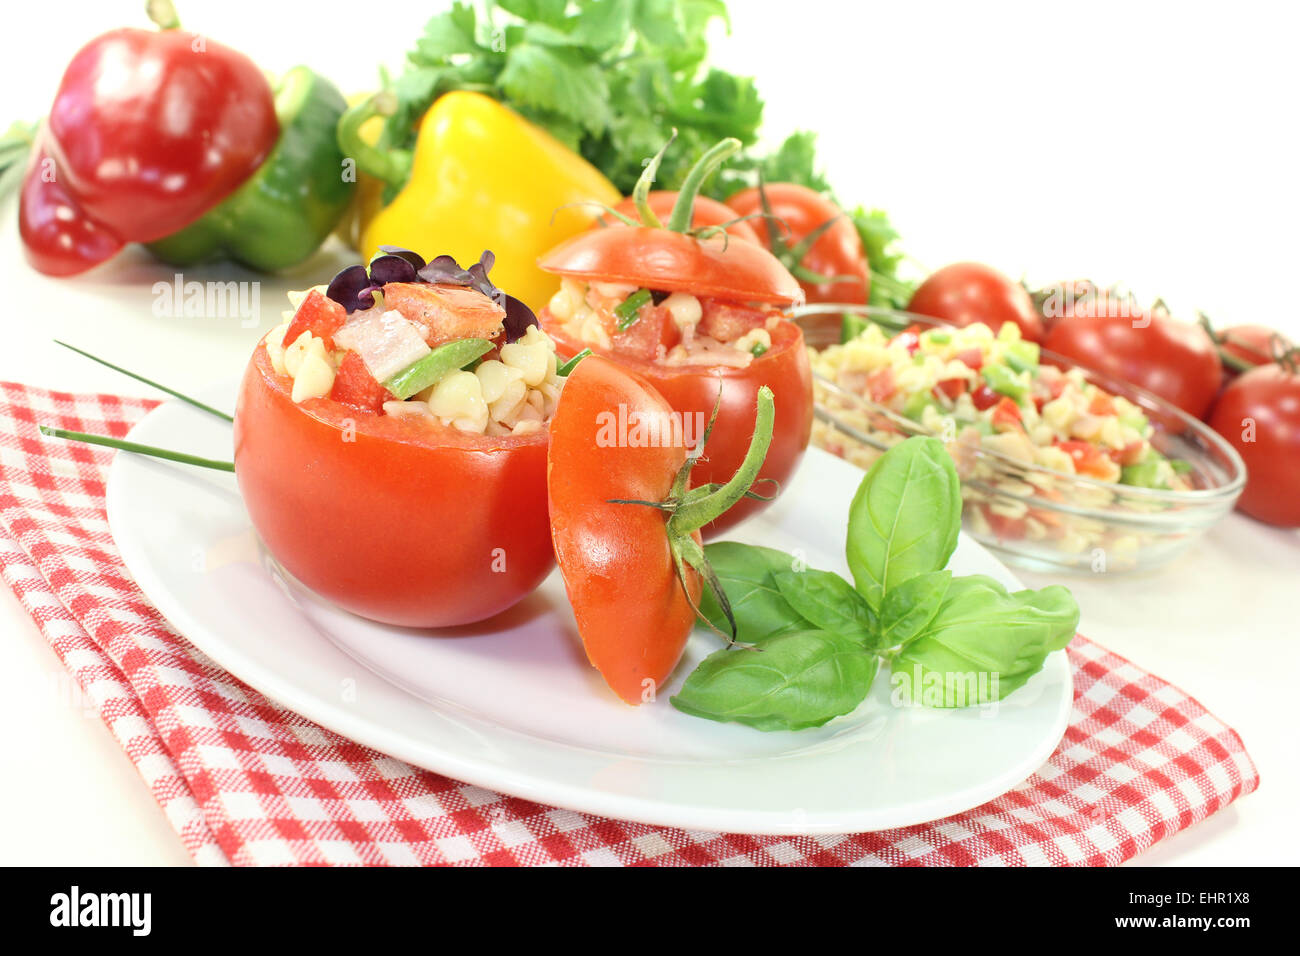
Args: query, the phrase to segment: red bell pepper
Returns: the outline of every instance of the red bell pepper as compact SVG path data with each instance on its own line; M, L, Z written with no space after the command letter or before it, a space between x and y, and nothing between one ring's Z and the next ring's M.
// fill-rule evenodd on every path
M54 275L77 274L109 258L127 242L151 242L171 234L192 223L238 188L261 165L280 135L270 83L258 67L245 55L198 35L178 30L118 29L94 39L77 53L65 72L46 123L41 130L20 196L20 229L29 262L40 271Z

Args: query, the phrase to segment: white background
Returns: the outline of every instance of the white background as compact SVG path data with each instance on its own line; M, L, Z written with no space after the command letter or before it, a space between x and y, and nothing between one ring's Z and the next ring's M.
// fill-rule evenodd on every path
M1040 281L1084 275L1103 282L1125 281L1145 297L1162 296L1179 312L1202 308L1222 324L1261 322L1300 335L1290 284L1300 252L1295 95L1300 86L1295 9L1280 3L853 3L732 1L733 34L717 38L715 62L759 77L772 140L797 127L819 130L825 164L842 198L888 209L911 254L929 267L971 257ZM1241 734L1263 777L1260 792L1139 858L1145 864L1293 863L1300 848L1296 816L1300 759L1293 685L1300 673L1300 629L1296 623L1300 533L1274 531L1233 515L1179 561L1155 573L1072 579L1086 634L1186 690ZM60 664L6 588L0 588L0 744L0 863L182 863L189 859L131 765L98 719L80 709ZM169 273L136 253L78 280L44 280L21 261L11 204L0 213L0 280L6 303L0 342L0 377L53 387L129 391L137 386L54 348L55 334L158 378L183 385L232 378L259 333L232 320L160 319L150 314L150 284ZM380 60L396 69L434 3L286 3L183 0L183 24L243 50L271 71L305 61L350 92L372 88ZM47 109L64 66L81 43L107 28L145 24L141 2L16 4L6 11L6 49L0 68L0 118L37 118ZM324 256L297 278L263 283L263 331L275 322L280 289L326 279L334 263Z

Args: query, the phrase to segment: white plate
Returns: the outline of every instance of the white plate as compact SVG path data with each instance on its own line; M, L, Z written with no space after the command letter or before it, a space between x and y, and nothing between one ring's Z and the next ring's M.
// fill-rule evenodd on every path
M585 660L558 572L516 608L479 625L435 632L380 626L340 611L290 581L263 557L231 475L119 453L111 469L107 498L110 525L124 561L145 594L181 633L222 666L273 700L351 739L405 761L480 786L547 804L628 820L711 831L798 834L870 831L930 821L977 806L1019 784L1045 762L1063 735L1071 708L1072 684L1065 652L1051 654L1044 671L996 707L960 712L893 707L885 671L860 709L817 730L769 733L687 717L666 701L698 661L717 646L716 638L697 630L673 679L656 703L631 708L614 698ZM777 504L736 531L735 538L804 553L810 565L842 572L846 509L862 475L854 466L811 448L799 474ZM158 407L132 430L131 440L229 459L230 427L177 402ZM957 574L984 572L1014 587L1019 583L996 559L963 535L950 565ZM231 407L231 388L205 398Z

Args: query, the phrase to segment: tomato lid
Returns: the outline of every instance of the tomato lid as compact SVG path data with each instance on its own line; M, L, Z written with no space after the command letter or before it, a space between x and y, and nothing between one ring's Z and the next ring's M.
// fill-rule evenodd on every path
M798 282L773 254L758 245L721 235L702 238L661 228L617 226L595 228L566 241L539 258L538 265L545 271L563 276L603 282L613 282L672 292L678 291L735 301L768 303L786 306L802 303L804 294Z

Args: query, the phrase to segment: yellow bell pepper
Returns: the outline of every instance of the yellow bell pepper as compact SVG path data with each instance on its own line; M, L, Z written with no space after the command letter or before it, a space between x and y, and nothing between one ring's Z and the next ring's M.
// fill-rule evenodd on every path
M448 253L461 262L474 262L486 248L496 253L492 282L537 310L558 290L558 278L538 269L536 259L560 242L590 227L601 211L595 204L613 205L621 199L619 191L596 168L545 131L485 94L456 90L438 98L423 117L409 169L409 178L394 199L371 218L361 229L360 250L368 259L384 244L409 248L429 258ZM407 171L400 161L385 171L381 162L374 171L391 181ZM364 156L357 163L365 171Z

